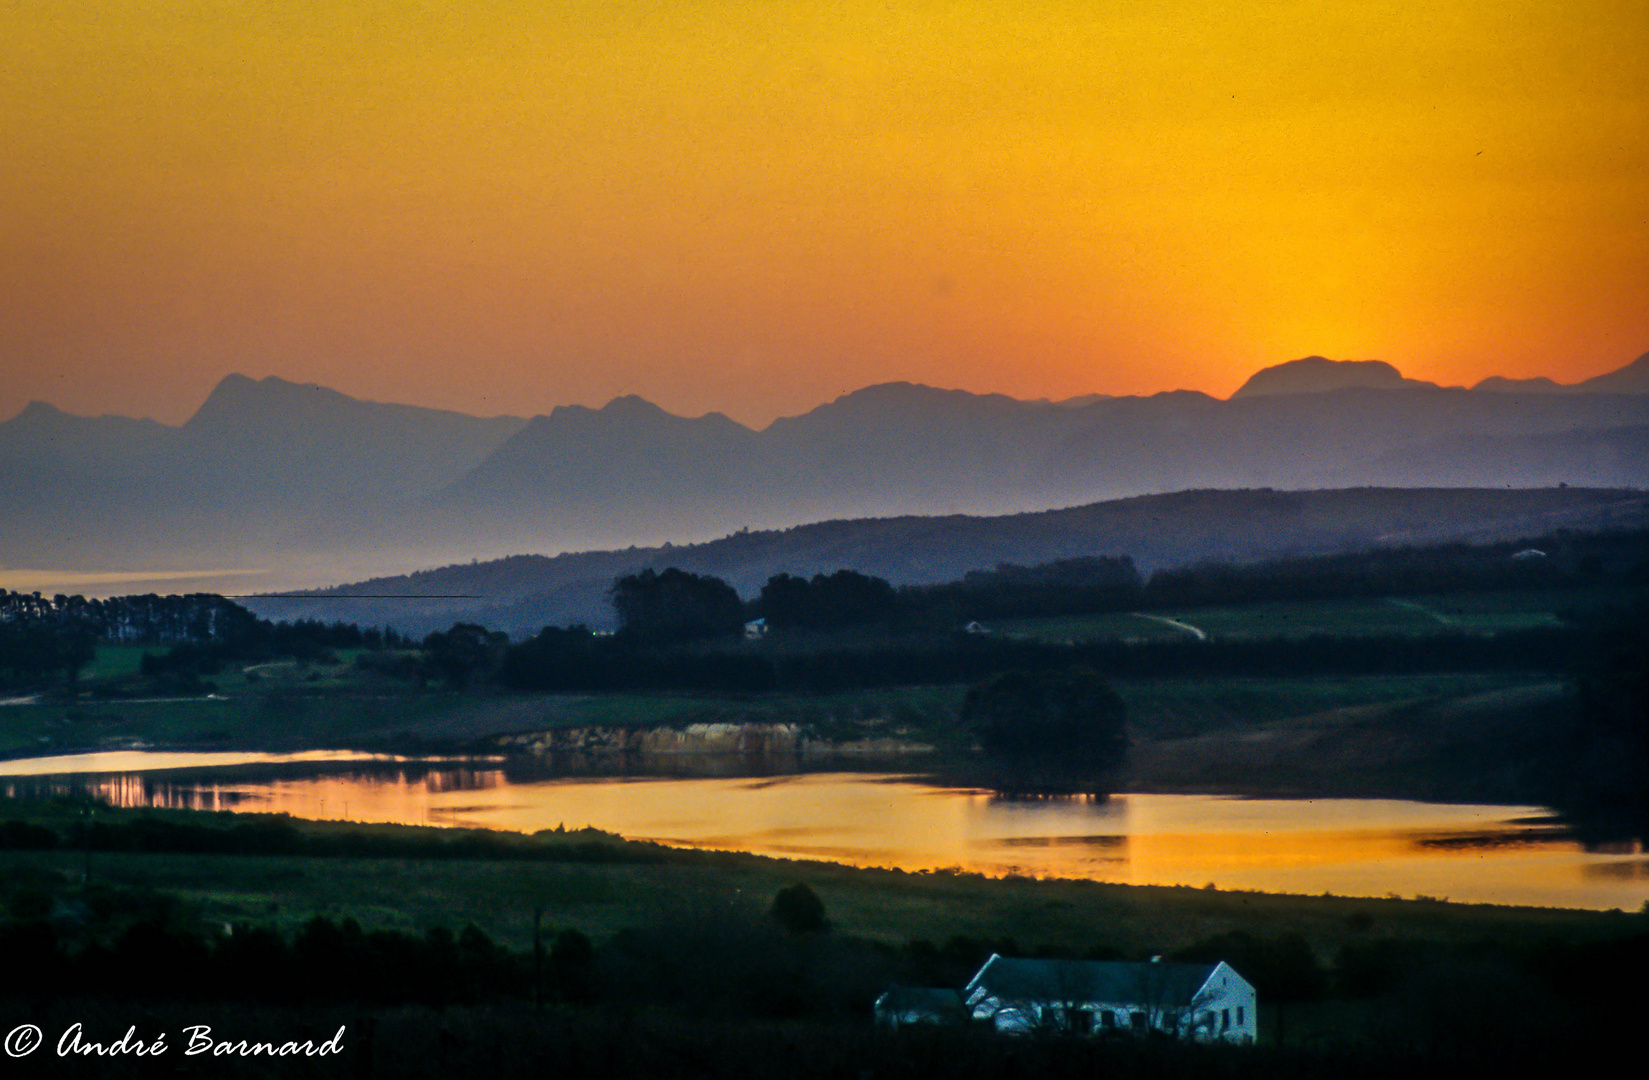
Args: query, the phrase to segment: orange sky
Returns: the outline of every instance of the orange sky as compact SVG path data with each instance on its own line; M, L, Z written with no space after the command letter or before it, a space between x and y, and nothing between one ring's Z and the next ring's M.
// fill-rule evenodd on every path
M635 392L684 414L716 409L758 424L868 383L899 379L1028 397L1194 388L1225 396L1257 367L1309 354L1390 360L1410 376L1466 384L1492 373L1576 380L1619 367L1649 349L1649 14L1643 0L1360 2L778 0L359 2L347 0L24 0L0 7L0 146L0 418L38 397L70 410L185 418L225 372L320 382L357 396L492 413L528 413Z

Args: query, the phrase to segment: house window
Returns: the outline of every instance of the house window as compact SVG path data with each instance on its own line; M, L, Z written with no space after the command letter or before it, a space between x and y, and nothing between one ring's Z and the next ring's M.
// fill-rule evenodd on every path
M1230 1009L1221 1009L1221 1031L1229 1030L1230 1026Z
M1095 1026L1095 1017L1093 1011L1081 1010L1075 1013L1075 1029L1077 1034L1091 1034Z
M1236 1009L1236 1022L1239 1027L1243 1026L1245 1021L1244 1016L1244 1007L1239 1005Z
M1101 1026L1106 1029L1115 1029L1117 1026L1117 1018L1115 1012L1109 1009L1104 1009L1099 1012Z
M1132 1011L1130 1018L1132 1027L1135 1031L1142 1032L1146 1030L1147 1026L1147 1017L1145 1012L1141 1011Z

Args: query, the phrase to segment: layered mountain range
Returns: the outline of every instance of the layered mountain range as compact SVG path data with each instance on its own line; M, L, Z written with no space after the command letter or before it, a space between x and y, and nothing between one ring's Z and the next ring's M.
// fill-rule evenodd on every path
M1570 387L1537 380L1490 379L1469 390L1406 379L1388 364L1308 358L1261 370L1228 401L1193 392L1033 402L898 383L868 387L757 431L719 415L682 418L632 396L595 410L571 405L541 416L480 418L447 411L359 401L323 387L229 375L188 422L175 427L120 417L80 417L37 402L0 425L0 565L138 570L198 565L289 569L269 581L319 584L434 563L515 553L705 540L746 527L768 530L823 520L918 514L1005 514L1197 488L1496 487L1633 487L1649 485L1649 361L1649 354L1618 371Z

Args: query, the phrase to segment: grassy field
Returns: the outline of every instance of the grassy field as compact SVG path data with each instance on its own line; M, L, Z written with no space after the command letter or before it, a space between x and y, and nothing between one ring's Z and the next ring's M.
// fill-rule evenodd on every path
M258 682L223 685L216 697L48 702L0 707L0 755L21 756L133 744L268 749L329 747L366 748L395 744L466 744L494 734L568 726L639 727L701 723L802 723L829 739L900 738L956 750L970 743L958 724L966 687L909 687L816 696L791 694L714 697L686 695L506 695L414 689L402 683L364 679L347 666L263 665L265 673ZM1113 684L1128 706L1130 726L1141 739L1175 738L1241 727L1257 727L1325 710L1467 696L1530 681L1507 675L1457 675L1194 679L1117 679Z
M138 672L143 653L148 650L144 646L100 644L97 648L94 658L81 673L81 678L85 680L116 678L133 675Z
M1590 587L1404 597L1356 597L1163 610L1140 614L1122 613L1004 621L994 628L1005 634L1045 641L1078 641L1099 638L1161 640L1190 634L1161 620L1168 619L1191 626L1214 638L1296 638L1319 634L1346 636L1421 635L1449 632L1484 634L1560 624L1561 613L1592 608L1619 600L1608 591Z
M473 924L517 956L518 970L529 972L536 910L552 942L559 930L578 930L592 941L598 972L622 980L600 983L597 1003L535 1012L520 990L489 1007L491 1026L473 1026L474 1009L353 1006L323 1027L300 1015L281 1018L280 1038L349 1024L354 1075L618 1075L619 1047L641 1040L659 1049L635 1075L723 1075L753 1033L765 1033L764 1064L737 1075L796 1074L827 1050L870 1034L869 1004L893 974L927 970L926 984L959 986L993 950L1015 955L1171 956L1187 948L1250 950L1238 968L1273 987L1288 976L1264 965L1303 946L1317 981L1307 1000L1259 999L1259 1049L1338 1050L1344 1064L1370 1052L1406 1048L1405 1075L1442 1046L1456 1054L1500 1049L1530 1014L1546 1017L1556 1042L1579 1041L1576 1003L1548 991L1539 958L1557 947L1564 957L1590 962L1641 946L1646 915L1232 892L861 870L828 865L673 850L654 863L556 862L461 858L137 854L0 851L0 898L19 913L51 902L98 913L99 933L112 940L131 922L164 911L171 926L222 943L241 936L229 926L266 925L290 942L315 915L409 935L408 944ZM76 1021L113 1039L135 1018L149 1030L206 1022L240 1037L268 1025L266 1006L190 1001L186 1016L124 984L117 991L142 1003L69 999L62 1018L32 999L15 1012L55 1032ZM1107 1046L1085 1040L992 1040L977 1029L930 1033L964 1075L1026 1076L1050 1049ZM1057 1075L1324 1075L1312 1060L1284 1071L1246 1051L1202 1055L1191 1069L1099 1061ZM803 882L821 899L832 932L808 941L784 938L766 915L778 890ZM897 1045L867 1049L851 1069L821 1068L820 1075L934 1075L936 1071ZM409 1018L415 1031L457 1034L429 1043L422 1062L359 1052L373 1025L400 1042L416 1033L392 1026ZM801 995L816 1018L779 1022L757 1016L771 988ZM499 1052L548 1022L534 1069L500 1070ZM659 1024L683 1023L700 1036L687 1057L660 1038ZM574 1034L580 1023L614 1027L595 1052ZM1344 975L1361 970L1387 972L1380 989L1359 991ZM635 970L662 974L658 984L621 981ZM795 981L772 982L762 972L795 971ZM349 826L302 825L308 833L344 830ZM236 967L223 985L242 992ZM978 1063L994 1054L1008 1056L987 1070ZM404 837L417 831L390 827L378 833Z
M535 907L556 927L575 927L599 941L626 927L667 925L727 916L762 916L777 890L802 880L818 894L836 931L896 944L918 939L941 943L959 935L986 940L1012 939L1022 948L1077 952L1106 947L1132 955L1172 951L1235 929L1260 938L1298 932L1326 962L1345 944L1379 936L1458 944L1479 940L1595 939L1631 929L1633 917L1614 913L1454 904L1434 901L1292 896L1273 894L857 869L831 864L656 848L610 841L654 862L546 862L472 858L370 857L91 852L93 881L174 895L193 905L208 924L261 921L290 931L316 915L354 918L365 927L418 931L473 923L514 949L529 947ZM83 852L0 852L0 879L15 882L50 874L78 882L88 863ZM368 831L381 837L417 838L429 829L301 822L298 828L313 835ZM195 815L243 824L245 815ZM185 821L183 814L150 811L149 815Z
M1350 676L1340 677L1114 680L1113 685L1128 706L1129 726L1136 736L1149 739L1180 738L1240 728L1258 730L1273 724L1326 711L1360 707L1451 700L1529 684L1538 681L1528 676L1474 673L1407 676Z

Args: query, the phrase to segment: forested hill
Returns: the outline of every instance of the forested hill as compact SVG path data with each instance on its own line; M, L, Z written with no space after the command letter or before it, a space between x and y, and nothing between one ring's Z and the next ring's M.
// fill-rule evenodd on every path
M606 593L615 578L647 568L675 567L723 578L748 598L775 574L811 575L849 568L901 585L941 583L1005 563L1028 565L1084 556L1131 556L1142 573L1211 560L1239 563L1282 557L1459 541L1488 542L1539 536L1561 529L1582 531L1649 527L1649 492L1562 488L1527 490L1365 489L1314 491L1194 491L1109 501L1076 508L999 516L896 517L826 522L779 531L745 531L703 544L544 556L525 555L343 585L294 598L254 597L245 605L264 617L388 625L415 636L468 620L521 635L548 625L612 626L614 617Z

